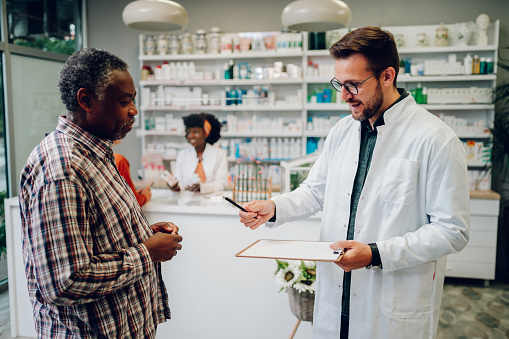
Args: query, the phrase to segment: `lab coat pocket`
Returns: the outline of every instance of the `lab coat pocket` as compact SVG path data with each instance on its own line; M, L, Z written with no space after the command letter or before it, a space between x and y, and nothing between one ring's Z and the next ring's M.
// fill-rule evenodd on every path
M400 270L384 274L382 278L381 303L381 309L383 313L387 318L394 319L411 318L429 316L432 312L433 308L432 306L434 294L434 269L435 265L431 262Z
M411 204L415 198L418 181L418 174L421 162L417 161L399 158L390 158L381 182L380 195L383 200L390 203L405 205Z

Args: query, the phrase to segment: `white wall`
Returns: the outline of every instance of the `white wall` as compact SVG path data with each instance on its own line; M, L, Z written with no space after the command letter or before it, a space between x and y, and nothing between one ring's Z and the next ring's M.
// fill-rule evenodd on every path
M351 26L356 27L369 25L384 26L430 24L450 23L472 21L482 12L488 14L491 20L501 20L500 46L509 45L509 0L486 0L481 2L474 0L429 0L423 1L409 0L374 0L356 1L344 0L352 10ZM188 30L194 33L199 27L209 31L215 24L224 32L272 31L281 29L280 14L290 0L175 0L186 8L189 16ZM88 46L106 49L123 58L131 67L131 73L135 82L139 82L138 39L139 33L124 26L121 15L124 7L131 0L87 0ZM141 168L141 141L132 131L122 144L116 147L116 152L124 154L130 162L133 179L137 170Z
M20 173L34 147L49 133L56 129L58 116L66 113L65 107L61 101L57 85L59 72L64 62L51 61L16 55L12 55L11 60L13 99L13 121L14 149L11 159L15 163L14 171L11 175L16 178L16 184L13 188L12 196L16 196L19 191L19 181Z

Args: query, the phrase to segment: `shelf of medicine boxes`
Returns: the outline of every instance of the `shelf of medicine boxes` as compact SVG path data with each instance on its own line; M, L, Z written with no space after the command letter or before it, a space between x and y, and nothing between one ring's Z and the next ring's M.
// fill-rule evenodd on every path
M460 82L465 81L492 81L496 80L496 74L486 74L464 75L432 75L412 76L408 74L399 74L397 80L398 84L400 82L445 82L456 81ZM307 84L322 84L326 85L330 83L332 76L330 77L325 77L303 79Z
M152 80L140 81L140 86L157 86L161 85L166 86L219 86L256 85L279 84L302 84L302 79L231 79L227 80Z
M269 51L252 51L237 53L215 53L193 54L180 54L172 55L174 54L160 55L156 54L152 55L140 55L138 59L141 61L186 61L207 60L226 59L224 60L235 59L246 59L269 58L278 58L303 57L303 50L287 51L277 51L271 50ZM140 35L140 46L143 46L143 41Z
M183 112L248 112L295 112L295 118L302 118L303 104L293 105L283 104L267 105L227 105L223 102L219 105L212 105L188 104L193 99L188 98L185 105L176 104L167 106L142 106L140 109L142 118L149 112L161 114L166 111ZM201 54L155 55L148 56L142 55L140 50L139 60L144 64L152 64L166 61L170 62L177 61L202 61L214 63L215 60L281 59L298 59L297 63L302 64L303 51L268 51L235 53ZM303 79L213 79L211 80L148 80L139 82L141 87L173 86L225 87L265 85L297 86L301 88ZM244 132L234 133L225 131L221 133L222 137L237 137L241 138L264 137L303 137L303 132L284 133ZM148 136L159 137L157 136L183 137L184 133L160 130L142 130L137 130L137 135L142 137ZM163 155L163 159L174 160L174 156ZM236 158L229 158L228 161L235 162ZM140 46L144 45L140 34ZM270 159L272 163L279 159ZM143 144L147 144L143 137ZM175 97L171 100L175 103Z
M152 106L142 107L141 109L145 111L297 111L302 110L302 105L276 105L272 106L256 105L169 105L167 106ZM186 99L184 100L188 101L191 99ZM172 101L176 100L173 97Z

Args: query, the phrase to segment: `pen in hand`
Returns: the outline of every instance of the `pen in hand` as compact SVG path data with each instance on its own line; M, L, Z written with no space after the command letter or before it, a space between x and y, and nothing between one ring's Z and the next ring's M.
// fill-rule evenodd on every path
M248 211L243 208L243 207L239 205L234 201L231 199L225 196L223 196L224 199L241 210L242 211L248 213L249 213ZM256 215L254 218L254 219L258 219Z
M341 249L339 248L335 248L337 249L333 249L333 254L337 254L339 255L337 260L335 261L340 261L345 253L346 251L346 249L345 248Z

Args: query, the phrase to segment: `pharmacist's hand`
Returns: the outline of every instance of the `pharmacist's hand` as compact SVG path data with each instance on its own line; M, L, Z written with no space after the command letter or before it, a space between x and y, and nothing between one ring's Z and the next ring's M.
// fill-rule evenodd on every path
M335 262L338 266L342 268L345 272L351 271L357 269L364 268L369 265L372 261L372 252L370 246L361 242L351 240L345 241L338 241L330 245L331 249L336 249L340 248L344 249L345 253L342 257L340 261Z
M195 184L187 186L186 187L185 189L192 192L196 193L200 192L200 184L198 183Z
M180 186L179 188L178 182L173 186L169 186L171 185L167 184L171 190L175 192L179 192L180 190Z
M241 211L239 213L240 218L240 222L254 230L266 222L274 216L275 210L275 203L271 200L256 200L245 203L242 207L249 212L245 212Z
M183 246L179 243L182 241L182 236L175 234L171 234L159 232L149 238L143 243L147 249L153 262L164 262L170 260L177 255L177 251L181 250Z
M154 233L161 232L165 233L178 234L179 229L177 226L170 222L158 222L149 226L151 227L151 228Z

